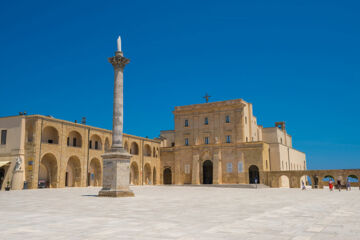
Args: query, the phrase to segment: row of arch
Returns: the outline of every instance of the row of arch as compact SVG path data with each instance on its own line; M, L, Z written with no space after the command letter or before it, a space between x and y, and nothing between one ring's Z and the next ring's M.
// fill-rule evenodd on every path
M159 155L159 148L157 147L150 148L152 147L148 144L144 144L143 154L144 156L153 157L158 157ZM137 142L132 142L129 149L128 142L126 141L125 140L124 147L130 154L135 155L139 155L139 146Z
M38 178L39 183L39 187L52 188L59 187L59 174L62 174L64 178L64 187L78 187L82 186L82 172L81 163L80 159L76 156L71 156L67 161L65 170L62 172L59 171L59 165L57 160L55 156L51 153L47 153L41 158L39 171ZM87 175L88 182L87 183L88 186L101 186L102 169L100 160L96 158L91 159Z
M42 131L41 140L42 143L55 144L59 144L59 137L58 130L54 127L50 126L46 126ZM70 131L67 137L67 146L76 147L82 147L83 142L81 134L78 131L74 130ZM92 149L98 150L102 150L102 141L99 135L95 134L92 134L89 140L89 148ZM109 149L110 146L108 137L105 140L105 150ZM28 133L29 136L32 133Z
M320 188L324 186L328 185L330 180L331 180L336 186L339 182L341 186L345 186L348 181L352 186L357 185L355 186L359 185L359 179L357 175L353 174L350 174L346 176L340 175L333 177L333 175L325 175L320 177L316 175L312 176L308 175L304 175L299 178L293 177L291 178L291 182L287 175L281 175L278 180L278 186L281 187L285 188L296 187L300 187L303 185L307 186L311 186L313 188ZM277 179L273 179L272 187L273 186L277 185L274 182ZM298 183L296 182L299 181Z
M204 184L213 184L213 171L214 171L213 167L213 163L211 160L207 160L203 162L201 175L202 175L201 183ZM255 165L250 165L248 171L249 179L249 183L252 184L256 184L260 183L260 175L259 168ZM165 167L163 171L163 184L172 184L172 174L171 167Z
M59 137L58 130L54 127L50 126L46 126L43 130L41 140L43 143L54 144L59 144ZM67 146L76 147L82 147L82 138L81 134L77 131L73 130L73 131L69 132L67 139ZM97 134L93 134L90 138L89 143L89 149L102 150L102 142L101 138ZM156 147L151 148L149 144L145 144L143 151L144 156L155 157L159 157L159 148L154 148ZM127 140L125 142L124 147L130 154L135 155L139 155L139 146L137 142L132 142L129 149ZM105 140L105 150L108 150L110 147L109 139L107 137ZM29 132L28 135L32 135Z
M157 174L156 169L154 166L152 170L151 167L149 163L144 164L143 183L146 185L156 185L157 183ZM139 185L141 181L140 177L138 164L136 162L132 162L130 165L130 184L137 185Z

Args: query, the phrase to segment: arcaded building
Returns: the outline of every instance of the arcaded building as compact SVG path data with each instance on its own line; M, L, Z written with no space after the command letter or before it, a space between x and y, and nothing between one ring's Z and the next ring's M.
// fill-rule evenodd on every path
M61 120L49 116L35 115L20 115L0 118L0 178L1 190L9 184L12 189L22 189L25 182L27 188L48 187L54 188L65 187L102 186L102 160L101 155L111 147L111 131L78 123ZM124 134L124 147L132 156L130 166L131 170L129 181L133 184L160 184L160 141Z
M257 124L257 120L253 113L252 104L240 99L175 107L174 113L174 130L162 131L160 135L161 145L161 157L162 179L164 184L230 184L264 182L264 172L288 170L306 170L306 155L292 147L292 138L286 131L284 122L275 123L275 127L265 128Z

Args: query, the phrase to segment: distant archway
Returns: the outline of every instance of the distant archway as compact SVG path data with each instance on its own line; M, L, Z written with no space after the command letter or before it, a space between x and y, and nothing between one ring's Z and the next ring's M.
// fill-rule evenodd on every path
M281 177L280 175L279 182L279 187L284 188L290 188L290 182L288 176L284 175L282 175Z
M136 162L132 162L130 168L130 184L137 185L139 184L139 171L138 166Z
M81 166L79 157L73 156L69 158L66 169L65 176L65 187L80 187L81 185Z
M307 175L303 175L300 179L300 186L301 188L303 183L305 186L312 186L312 182L311 177Z
M149 164L147 164L149 163L145 164L144 169L144 183L147 185L151 185L151 168Z
M213 165L212 161L208 160L205 160L203 164L203 184L212 184L213 182Z
M249 183L251 184L260 183L259 172L259 168L255 165L251 165L249 168Z
M99 159L95 158L93 158L90 163L88 181L89 181L88 185L91 186L101 186L101 164Z
M164 169L163 178L163 184L172 184L172 173L170 168L166 168Z
M58 166L56 157L52 154L50 153L46 153L42 158L40 164L40 169L38 177L38 184L41 186L48 188L54 188L58 187L58 181L57 183L58 173Z

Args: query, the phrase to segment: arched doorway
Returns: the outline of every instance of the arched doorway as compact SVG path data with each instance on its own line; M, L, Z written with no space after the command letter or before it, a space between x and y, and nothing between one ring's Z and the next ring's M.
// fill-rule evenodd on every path
M166 168L165 170L164 168L163 179L163 183L166 184L172 184L172 173L170 168Z
M46 153L42 158L40 164L40 170L38 176L38 186L42 188L55 188L57 187L57 183L58 169L56 157L52 154L50 153Z
M290 184L289 177L285 175L282 175L279 179L279 187L282 188L290 188Z
M303 175L300 179L299 185L301 189L302 185L303 183L306 188L306 186L311 187L312 187L312 181L311 177L307 175Z
M88 176L88 185L91 186L101 186L101 164L99 159L95 158L93 158L90 163L89 171Z
M81 168L80 161L78 157L73 156L71 157L70 157L68 161L66 170L65 175L65 187L80 187L81 185Z
M203 184L212 184L213 182L213 164L210 160L206 160L203 164Z
M5 169L4 168L0 168L0 191L2 188L5 177Z
M139 180L139 172L138 167L136 162L132 162L131 164L130 171L130 184L134 185L138 185L139 183L138 178Z
M151 185L151 168L149 164L145 164L144 171L144 184L147 185Z
M153 173L153 185L156 185L157 181L156 183L156 169L154 166Z
M249 168L249 183L251 184L260 183L259 172L259 170L257 166L255 165L251 165Z

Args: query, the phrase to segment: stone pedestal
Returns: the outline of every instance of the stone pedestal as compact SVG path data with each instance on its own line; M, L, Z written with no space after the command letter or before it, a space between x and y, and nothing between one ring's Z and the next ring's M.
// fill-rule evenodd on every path
M24 171L22 170L15 170L13 174L11 185L11 189L14 190L21 190L23 189L24 181Z
M103 161L103 187L99 192L98 196L103 197L133 197L134 193L129 189L129 168L131 155L126 152L122 147L115 152L108 152L102 155Z

